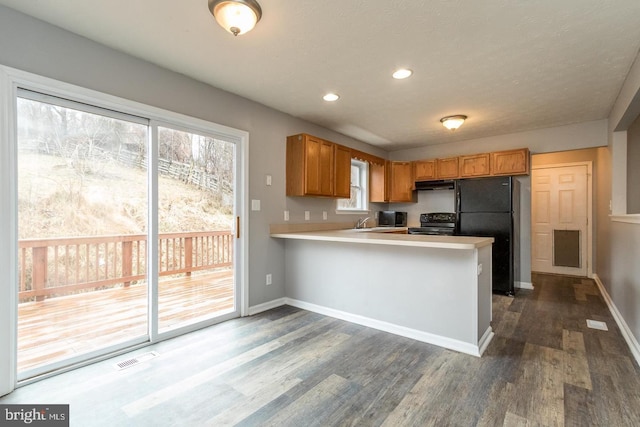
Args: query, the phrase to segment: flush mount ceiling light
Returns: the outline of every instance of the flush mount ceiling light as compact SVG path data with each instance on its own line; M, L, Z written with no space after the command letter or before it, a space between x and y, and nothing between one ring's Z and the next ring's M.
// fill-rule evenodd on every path
M413 71L409 69L405 69L403 68L395 71L391 76L395 79L404 79L410 77L413 73Z
M445 127L450 130L454 131L462 125L463 123L467 118L467 116L463 115L454 115L452 116L448 116L441 119L440 121L443 125Z
M334 93L328 93L322 97L326 101L331 102L336 101L339 99L339 95L338 95Z
M246 33L252 29L261 18L262 13L260 5L254 0L208 0L208 6L210 11L220 26L235 36Z

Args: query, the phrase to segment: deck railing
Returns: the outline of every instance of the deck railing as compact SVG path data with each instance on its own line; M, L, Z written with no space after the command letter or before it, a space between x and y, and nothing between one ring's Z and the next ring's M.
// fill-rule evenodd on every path
M97 236L70 238L40 239L27 239L19 241L19 300L23 302L34 298L40 300L49 297L112 286L118 284L126 286L146 278L147 236L143 234L135 235ZM233 235L231 231L209 231L211 232L166 233L159 235L159 275L190 274L196 271L232 266L233 260Z

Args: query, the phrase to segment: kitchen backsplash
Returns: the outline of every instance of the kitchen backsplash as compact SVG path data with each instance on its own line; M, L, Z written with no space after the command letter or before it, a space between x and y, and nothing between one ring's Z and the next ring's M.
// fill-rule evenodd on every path
M417 203L395 203L389 204L389 210L405 211L409 214L407 222L408 226L419 226L420 221L418 216L422 213L433 212L455 212L455 190L435 190L431 191L417 191Z

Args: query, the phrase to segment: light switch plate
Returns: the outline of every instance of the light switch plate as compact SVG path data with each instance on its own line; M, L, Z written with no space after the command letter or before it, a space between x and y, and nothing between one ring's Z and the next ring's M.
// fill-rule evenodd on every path
M257 200L255 199L251 201L251 207L252 211L260 211L261 209L261 207L260 200Z
M289 221L289 211L285 210L284 213L284 221Z
M306 221L310 220L310 211L305 211L304 216Z
M323 220L327 220L328 219L328 215L327 211L323 211Z
M265 181L267 186L271 186L272 184L272 176L268 174L267 173Z

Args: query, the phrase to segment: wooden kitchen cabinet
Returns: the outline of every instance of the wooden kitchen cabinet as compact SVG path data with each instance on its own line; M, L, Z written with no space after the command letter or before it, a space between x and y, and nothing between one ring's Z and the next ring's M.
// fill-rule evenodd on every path
M369 202L382 203L388 202L387 169L384 163L370 163L369 168Z
M375 163L371 163L369 167L369 194L370 202L378 203L395 202L414 202L413 193L414 183L412 162L405 162L387 161L383 164Z
M335 164L334 168L335 174L335 182L333 196L340 198L351 198L351 150L347 147L341 146L343 145L334 144L334 154Z
M490 175L490 153L484 153L482 154L459 156L460 176L462 178L486 176Z
M335 147L333 143L305 134L287 136L286 171L286 196L320 196L333 197L335 181L334 172Z
M414 183L412 162L404 162L390 161L389 166L390 171L388 187L389 187L388 202L413 202L413 193Z
M420 160L413 162L414 176L415 181L425 181L447 179L454 179L459 177L459 160L457 156L452 158Z
M414 162L414 173L415 181L424 181L437 179L436 174L436 159L432 160L419 160Z
M416 181L423 181L464 178L485 177L496 175L525 175L530 173L530 157L528 148L487 153L474 154L442 159L430 159L414 161L414 172Z
M436 175L437 179L454 179L459 177L459 161L458 157L452 157L454 158L437 159L436 168Z
M491 153L491 175L522 175L529 174L530 166L530 157L528 148L522 148L524 149L510 150Z

